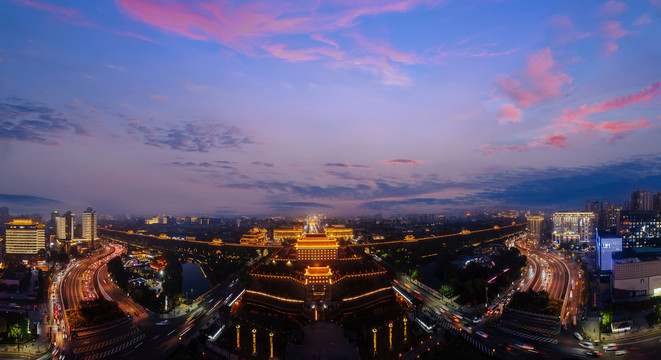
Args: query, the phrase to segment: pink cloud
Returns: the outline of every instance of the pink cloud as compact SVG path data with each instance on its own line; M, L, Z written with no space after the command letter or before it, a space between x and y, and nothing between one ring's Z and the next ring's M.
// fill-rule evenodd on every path
M498 121L502 123L507 121L514 122L520 122L522 114L522 111L513 104L508 104L498 107Z
M556 70L556 64L549 48L545 48L533 54L528 58L527 65L522 76L526 84L519 80L512 77L502 76L496 79L496 84L508 97L516 102L519 108L525 109L532 105L545 99L559 96L565 94L560 90L563 86L572 82L572 78L568 75L560 71Z
M378 78L382 84L397 86L409 86L412 84L412 80L401 72L398 68L391 65L385 57L379 59L371 56L367 56L359 58L347 58L330 65L330 67L356 69L369 73Z
M339 45L335 42L326 38L320 34L313 34L309 37L317 41L325 43L333 46L337 49L339 49Z
M619 46L616 42L612 41L609 41L603 44L603 52L604 56L609 57L616 53L619 48Z
M393 49L388 45L381 42L377 42L371 41L359 35L355 34L351 36L361 45L361 47L368 52L382 57L386 57L394 62L405 64L414 64L421 63L422 59L415 54L398 51Z
M626 4L618 1L611 0L601 5L599 11L601 15L608 16L613 16L618 15L626 11L628 8Z
M554 147L565 147L566 145L567 138L567 134L559 133L552 135L543 135L539 137L537 142L534 143L537 144L541 144L548 145Z
M620 39L630 33L622 28L622 23L619 21L607 21L602 24L601 30L603 35L608 38L614 40Z
M382 164L389 165L421 165L424 163L423 162L415 160L405 159L392 159L394 160L390 160L382 161Z
M139 20L168 32L174 33L197 40L215 41L246 54L250 53L257 40L284 34L308 34L341 29L354 26L357 19L362 16L396 12L405 12L424 3L434 4L441 1L403 0L372 3L350 3L343 6L338 6L336 12L326 15L319 15L315 2L295 6L264 1L252 2L240 2L236 6L227 1L216 3L206 2L164 3L151 0L119 0L118 4L129 14Z
M633 25L638 26L647 25L652 23L652 21L650 17L646 14L643 14L634 21Z
M607 121L601 121L595 122L588 119L589 115L621 109L637 103L648 103L661 96L661 82L654 82L645 88L630 94L609 99L589 105L585 104L575 108L566 108L560 116L552 119L552 123L541 129L542 132L551 132L534 137L530 142L522 144L511 144L496 146L489 144L482 145L478 148L486 156L500 151L519 152L542 145L561 148L567 146L567 142L570 136L588 131L594 131L610 135L609 141L614 141L622 138L632 131L645 129L656 126L646 118L640 117L635 120Z
M93 23L86 19L85 15L81 13L78 9L65 8L30 0L19 0L14 2L19 5L26 6L45 11L55 15L60 21L80 26L88 27L122 36L130 37L155 43L159 43L158 42L140 34L132 32L120 31L103 27Z
M574 24L571 20L569 16L560 14L558 14L551 17L547 22L549 26L558 30L554 38L554 44L566 44L575 42L589 37L592 35L589 33L584 33L578 30Z
M148 96L152 99L163 100L169 99L169 97L165 95L161 95L153 94Z
M344 56L343 52L338 50L327 48L313 48L293 50L286 49L284 44L278 44L274 45L262 45L261 47L271 55L275 57L284 59L291 62L309 61L319 59L321 55L327 56L339 60Z

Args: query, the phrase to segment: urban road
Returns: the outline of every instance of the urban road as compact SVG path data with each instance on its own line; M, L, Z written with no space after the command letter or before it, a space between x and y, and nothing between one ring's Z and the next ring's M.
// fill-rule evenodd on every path
M492 314L483 316L476 321L459 310L456 305L432 289L405 276L399 276L393 285L412 298L417 297L423 300L423 311L445 328L460 335L488 357L529 359L538 358L559 359L588 358L587 351L594 350L599 353L598 358L611 359L621 358L630 359L647 359L658 358L661 347L661 330L642 333L637 337L629 337L625 340L615 341L617 350L624 350L623 354L613 350L605 350L606 341L598 344L591 349L580 346L574 332L580 332L580 291L582 279L578 265L560 253L537 248L533 244L522 241L515 244L528 258L528 271L498 298L490 304L503 304L492 308L496 310ZM549 291L549 296L563 300L562 314L560 318L533 314L512 310L502 310L508 302L507 294L517 289L524 292L528 289ZM402 357L413 359L441 341L441 331L432 333L432 338ZM579 319L574 326L574 315Z
M94 297L101 297L115 301L124 312L131 315L130 320L121 320L100 328L81 331L76 331L75 337L66 323L54 328L53 340L56 344L52 352L55 357L61 357L63 351L66 359L74 358L91 360L120 358L129 360L136 359L156 359L165 358L175 350L180 344L195 336L202 327L209 324L218 317L217 310L241 290L233 277L215 287L201 297L191 306L175 309L174 314L164 317L148 312L122 290L108 277L107 262L118 247L105 245L101 252L81 261L65 270L60 277L60 286L54 286L53 289L61 288L59 297L54 297L62 300L60 305L67 309L75 309L85 297L86 292ZM88 278L90 268L93 270L91 279Z
M67 269L56 280L51 307L53 330L53 341L57 344L54 353L64 350L67 358L89 359L120 358L131 360L140 359L165 358L182 343L195 336L200 329L216 319L218 308L240 291L235 278L229 279L214 288L190 307L177 309L171 317L165 318L147 312L109 279L106 265L109 257L116 251L116 247L106 245L103 250ZM581 347L572 333L581 329L574 324L574 318L580 318L580 296L581 280L578 265L560 253L537 248L531 243L520 241L515 244L528 259L528 271L498 298L492 301L494 312L481 318L476 322L466 316L449 301L433 290L404 276L398 276L396 284L413 296L423 299L425 312L447 328L458 333L487 355L502 358L584 358L589 349ZM122 310L131 315L132 319L108 329L99 329L72 340L69 327L60 320L60 327L54 314L58 306L62 309L74 309L84 297L86 292L117 302ZM564 300L560 319L513 311L498 311L506 306L509 294L514 290L546 290L551 297ZM625 357L629 359L643 359L657 357L661 332L650 332L617 343L618 349L627 349ZM602 358L616 358L615 351L602 350L601 345L596 348ZM441 341L437 332L423 347ZM89 270L94 269L90 287ZM417 356L422 349L417 349L413 351Z

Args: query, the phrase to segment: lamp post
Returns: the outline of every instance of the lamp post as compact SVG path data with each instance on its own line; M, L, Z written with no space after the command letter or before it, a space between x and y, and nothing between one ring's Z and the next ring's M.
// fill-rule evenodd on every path
M404 339L403 342L406 343L407 343L407 319L405 316L403 319L404 330L403 335L404 335Z
M377 329L375 328L372 329L373 335L373 344L374 356L376 356L377 348Z
M240 324L237 324L236 327L236 349L239 350L241 349L240 344Z
M257 354L256 349L256 334L257 330L253 328L252 331L252 340L253 338L252 346L253 350L251 355L254 356L258 355Z
M388 324L389 330L389 350L392 351L393 349L392 338L393 324L392 322Z
M269 359L274 359L274 355L273 342L274 333L272 332L269 333L270 347L270 355Z

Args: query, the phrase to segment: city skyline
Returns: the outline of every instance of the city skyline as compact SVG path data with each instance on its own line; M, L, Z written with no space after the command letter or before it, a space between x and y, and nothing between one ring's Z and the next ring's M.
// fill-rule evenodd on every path
M607 199L622 204L635 189L661 191L661 156L657 143L661 118L661 48L661 3L657 0L635 2L599 1L580 2L458 1L372 1L305 4L125 1L93 3L17 0L1 4L3 38L0 44L0 116L0 165L4 169L0 203L19 213L86 208L90 203L100 214L259 215L314 212L344 215L379 213L423 213L478 208L582 209L585 201Z

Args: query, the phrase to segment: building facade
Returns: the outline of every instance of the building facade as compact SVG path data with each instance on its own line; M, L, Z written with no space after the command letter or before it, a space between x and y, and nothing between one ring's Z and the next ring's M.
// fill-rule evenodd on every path
M631 193L631 211L653 211L653 199L652 192L639 189Z
M598 231L596 238L596 245L597 265L600 272L613 271L613 253L622 251L622 237L615 236L614 232L602 231Z
M659 253L651 253L645 254L637 253L625 250L614 258L612 282L612 296L615 301L645 300L651 296L661 296L661 257Z
M14 219L14 220L6 224L6 238L5 242L7 255L36 255L41 249L45 249L45 236L44 225L29 219Z
M58 240L66 240L70 241L74 238L75 224L75 215L70 210L62 216L55 218L56 222L56 228L57 236Z
M332 225L331 226L327 226L324 230L326 234L329 239L338 240L342 239L347 240L352 239L354 234L352 228L348 228L343 225Z
M661 213L653 211L623 211L621 215L621 221L623 244L623 248L650 247L661 247Z
M595 238L595 214L591 212L557 212L553 214L553 230L552 235L553 239L556 243L571 242L569 241L580 242L586 242Z
M82 237L89 240L93 242L97 237L97 215L95 211L89 206L83 213L82 233Z
M544 221L544 217L539 215L533 215L527 217L527 230L529 236L536 240L540 240L542 235L542 229Z
M267 229L254 228L242 236L240 240L240 244L245 245L262 245L266 243L266 237Z

